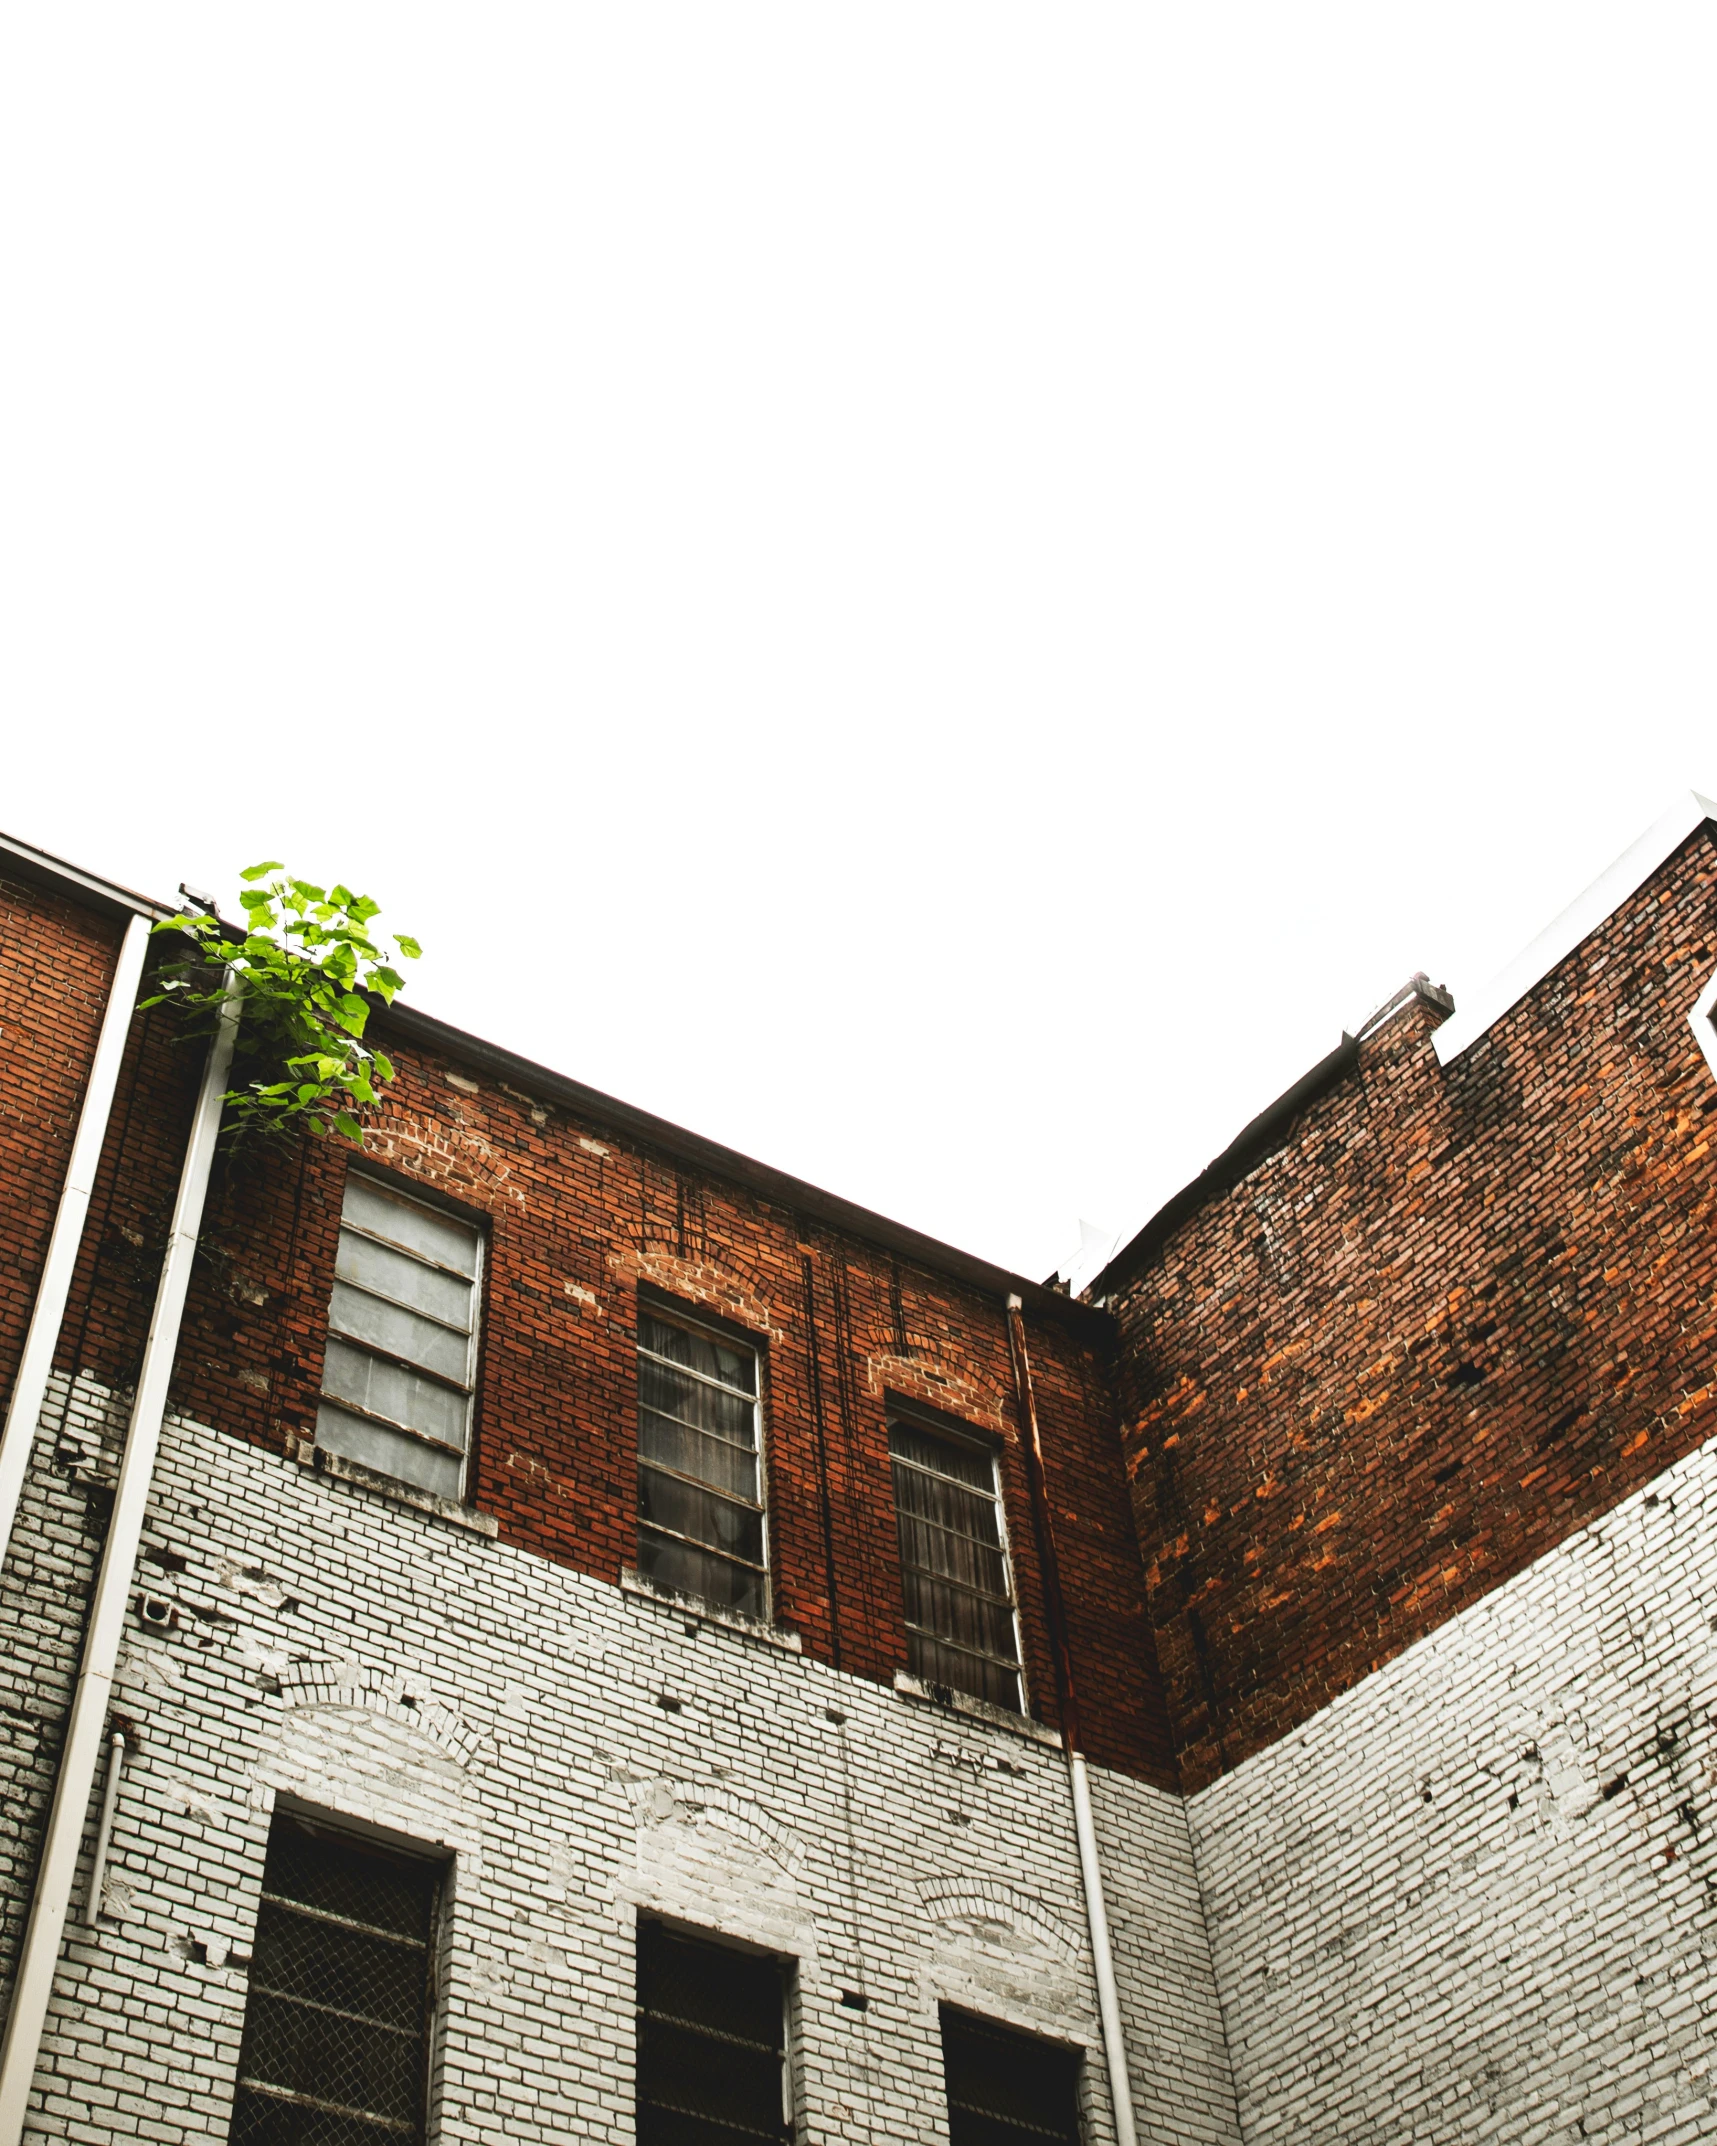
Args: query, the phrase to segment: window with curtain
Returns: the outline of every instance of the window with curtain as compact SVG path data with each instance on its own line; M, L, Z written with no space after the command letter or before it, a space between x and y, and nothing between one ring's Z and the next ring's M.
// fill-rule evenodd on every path
M316 1437L319 1446L419 1488L455 1500L463 1494L470 1435L477 1343L477 1303L483 1240L475 1227L354 1170L346 1181Z
M961 2013L943 2009L941 2025L950 2146L1042 2146L1049 2140L1079 2146L1080 2126L1078 2109L1080 2058L1076 2051Z
M651 1921L641 1921L637 1933L637 1993L636 2136L640 2146L741 2146L747 2141L789 2142L794 2136L786 2026L786 1979L781 1963L683 1935Z
M1014 1602L995 1458L988 1448L931 1433L917 1424L895 1420L889 1433L910 1668L914 1675L1018 1712L1022 1698Z
M639 1429L638 1566L641 1575L663 1586L754 1617L766 1616L766 1533L759 1427L758 1358L755 1349L641 1304L638 1328Z

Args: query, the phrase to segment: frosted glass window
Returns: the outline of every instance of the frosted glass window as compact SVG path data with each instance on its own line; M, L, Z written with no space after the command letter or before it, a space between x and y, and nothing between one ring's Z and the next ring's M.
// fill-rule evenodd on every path
M317 1445L414 1486L455 1500L462 1495L470 1435L482 1242L477 1229L354 1171L345 1189L317 1431Z

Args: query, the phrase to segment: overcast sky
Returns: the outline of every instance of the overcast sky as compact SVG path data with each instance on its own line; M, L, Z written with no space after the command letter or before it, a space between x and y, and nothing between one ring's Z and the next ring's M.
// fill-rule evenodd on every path
M0 707L0 826L147 891L218 890L261 855L364 887L426 945L416 1002L582 1079L1036 1277L1066 1260L1082 1217L1127 1231L1415 969L1470 993L1687 786L1717 790L1713 576L1717 490L1717 18L1707 6L779 4L238 8L12 8L0 33Z

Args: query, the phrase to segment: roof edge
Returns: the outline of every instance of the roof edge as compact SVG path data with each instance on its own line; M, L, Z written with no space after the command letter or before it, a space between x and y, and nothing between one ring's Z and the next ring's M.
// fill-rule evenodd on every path
M1056 1292L682 1127L397 1001L379 1013L380 1022L408 1039L488 1071L596 1125L605 1126L748 1189L781 1206L940 1273L999 1300L1017 1293L1028 1307L1106 1340L1113 1332L1112 1316L1097 1306Z
M36 884L51 887L88 906L113 917L141 916L157 922L176 913L174 908L84 870L11 835L0 833L0 867Z
M1440 1064L1447 1065L1478 1040L1636 892L1700 826L1717 819L1717 804L1690 789L1477 993L1436 1030L1433 1040Z
M1094 1303L1102 1297L1112 1276L1165 1240L1179 1224L1217 1193L1231 1188L1263 1158L1277 1132L1347 1073L1359 1061L1360 1039L1344 1031L1339 1044L1253 1119L1201 1173L1169 1198L1088 1285L1084 1297Z

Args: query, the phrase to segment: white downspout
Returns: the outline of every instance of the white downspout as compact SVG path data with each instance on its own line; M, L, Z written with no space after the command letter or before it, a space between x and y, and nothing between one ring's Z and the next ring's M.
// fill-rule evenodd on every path
M55 1353L101 1155L150 930L145 917L131 917L119 949L73 1145L0 1444L0 1564L8 1549Z
M98 1574L84 1649L0 2059L0 2146L20 2146L96 1771L107 1729L109 1703L213 1157L236 1032L242 981L230 968L181 1170L173 1217L120 1470L113 1514Z
M1071 1658L1067 1650L1065 1616L1053 1522L1046 1489L1043 1456L1020 1295L1010 1293L1006 1301L1009 1342L1025 1444L1028 1482L1038 1526L1046 1602L1050 1613L1051 1649L1057 1661L1063 1744L1098 1996L1098 2007L1117 2146L1136 2146L1137 2137L1123 2021L1115 1974L1102 1871L1092 1811Z
M1117 2146L1136 2146L1136 2131L1123 2024L1107 1919L1105 1895L1087 1779L1086 1762L1082 1754L1070 1750L1067 1760L1076 1834L1098 1992L1100 2022L1110 2083Z

